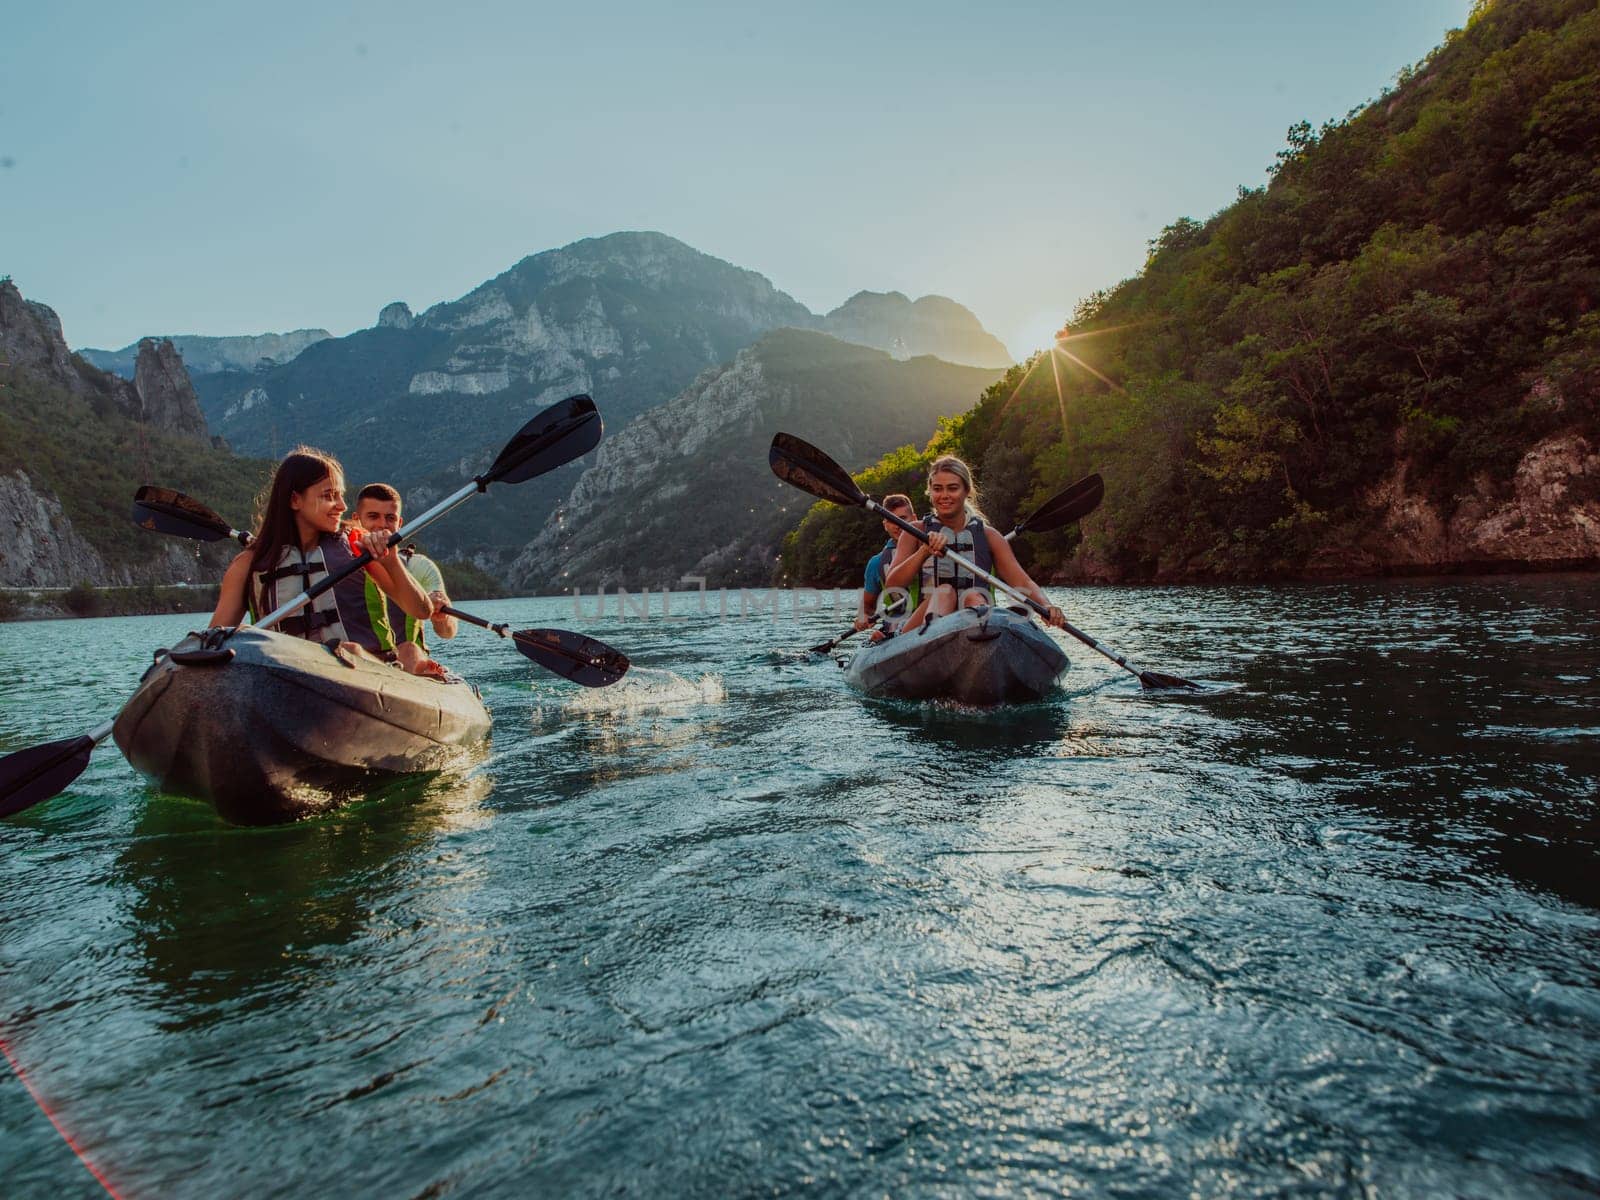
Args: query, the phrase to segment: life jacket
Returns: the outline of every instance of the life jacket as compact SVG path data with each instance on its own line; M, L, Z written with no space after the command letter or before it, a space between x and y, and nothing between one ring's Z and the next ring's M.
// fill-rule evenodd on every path
M406 613L392 597L385 597L388 622L395 635L397 643L415 642L425 653L428 649L425 633L429 623L425 620L420 621ZM442 573L432 560L417 552L413 544L400 549L399 553L407 568L423 592L444 591ZM369 594L377 585L369 580Z
M393 648L393 637L382 605L368 603L365 570L350 574L312 600L310 604L278 622L276 629L316 642L352 641L380 656ZM275 566L251 575L251 620L274 611L288 600L309 590L324 577L349 567L361 552L352 548L352 541L338 535L323 534L309 554L295 545L285 546Z
M887 588L885 580L888 570L893 561L897 547L897 540L889 539L878 555L869 561L865 577L865 590L875 592L878 596L878 615L885 625L904 617L909 613L908 594L904 588ZM877 564L875 578L873 563Z
M993 574L993 555L988 543L983 520L974 514L968 514L964 526L959 533L951 531L939 521L936 515L931 513L920 522L926 533L944 533L948 540L947 550L960 554L987 573ZM920 603L921 597L940 585L953 584L956 590L958 603L965 592L974 589L988 590L988 586L946 555L926 557L919 573L910 586L910 603L914 607Z

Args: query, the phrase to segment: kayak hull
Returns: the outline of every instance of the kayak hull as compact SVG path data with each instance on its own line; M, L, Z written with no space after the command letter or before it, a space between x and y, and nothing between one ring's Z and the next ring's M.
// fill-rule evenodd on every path
M1050 636L1025 616L1006 608L976 607L934 619L915 632L900 635L860 649L847 667L847 682L869 696L913 700L946 700L983 707L1040 700L1054 688L1069 667L1066 655Z
M245 826L296 820L326 810L398 775L444 769L459 761L489 733L489 714L470 684L421 678L358 655L349 663L318 644L273 631L242 627L223 645L234 653L207 663L177 661L203 649L199 635L190 634L149 670L113 725L112 736L130 763L163 790L209 801L224 819Z

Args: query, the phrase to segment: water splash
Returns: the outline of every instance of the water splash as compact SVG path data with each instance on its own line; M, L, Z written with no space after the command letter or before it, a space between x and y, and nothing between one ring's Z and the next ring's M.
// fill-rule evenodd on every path
M563 712L582 715L635 713L699 705L716 705L725 702L727 695L723 677L715 672L691 678L669 671L634 666L622 681L606 688L586 689L574 696L561 707Z

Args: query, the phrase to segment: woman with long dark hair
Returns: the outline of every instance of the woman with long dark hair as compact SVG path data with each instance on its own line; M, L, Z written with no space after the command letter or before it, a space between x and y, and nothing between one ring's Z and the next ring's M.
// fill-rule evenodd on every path
M281 461L264 501L259 502L254 543L231 563L223 577L218 603L210 621L212 627L237 625L247 613L256 620L353 562L365 550L374 557L364 570L408 614L422 621L432 614L432 602L405 569L399 555L389 548L387 532L364 533L345 529L344 476L339 462L321 451L301 445ZM354 643L375 654L384 655L393 644L383 605L368 604L363 572L354 572L306 606L278 623L279 630L322 643Z
M1047 623L1062 628L1065 617L1020 565L1007 539L987 523L978 507L977 490L969 466L957 456L947 455L937 458L930 466L926 487L933 511L920 523L929 536L926 544L905 531L900 533L894 561L885 573L885 588L908 589L915 610L900 632L912 632L933 618L955 612L958 606L994 605L995 599L984 583L944 556L949 548L1048 608Z

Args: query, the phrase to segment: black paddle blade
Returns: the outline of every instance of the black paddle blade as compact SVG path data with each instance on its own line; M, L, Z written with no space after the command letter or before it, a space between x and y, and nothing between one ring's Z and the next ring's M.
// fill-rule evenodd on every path
M224 519L202 504L180 491L145 484L136 491L132 509L132 520L141 527L156 532L208 542L229 538L234 532Z
M551 406L528 421L506 445L487 472L477 479L482 486L495 482L516 484L545 473L583 456L598 445L603 433L603 421L592 399L581 393Z
M515 644L523 654L547 669L585 687L602 687L619 681L629 668L629 659L619 651L599 640L565 630L543 628L517 631L511 634Z
M853 636L859 631L853 629L841 635L823 643L808 648L806 653L813 654L824 654L830 652L844 641Z
M8 817L61 792L86 769L96 742L85 734L15 752L0 760L0 818Z
M1093 512L1101 503L1104 493L1104 484L1100 475L1096 473L1086 477L1044 503L1018 526L1018 531L1039 533L1052 531L1079 520Z
M866 506L867 499L845 470L818 448L793 435L780 432L774 436L769 453L769 465L778 478L825 501L848 506Z
M1172 689L1204 690L1199 684L1178 676L1154 671L1141 671L1138 676L1143 687L1153 690Z

